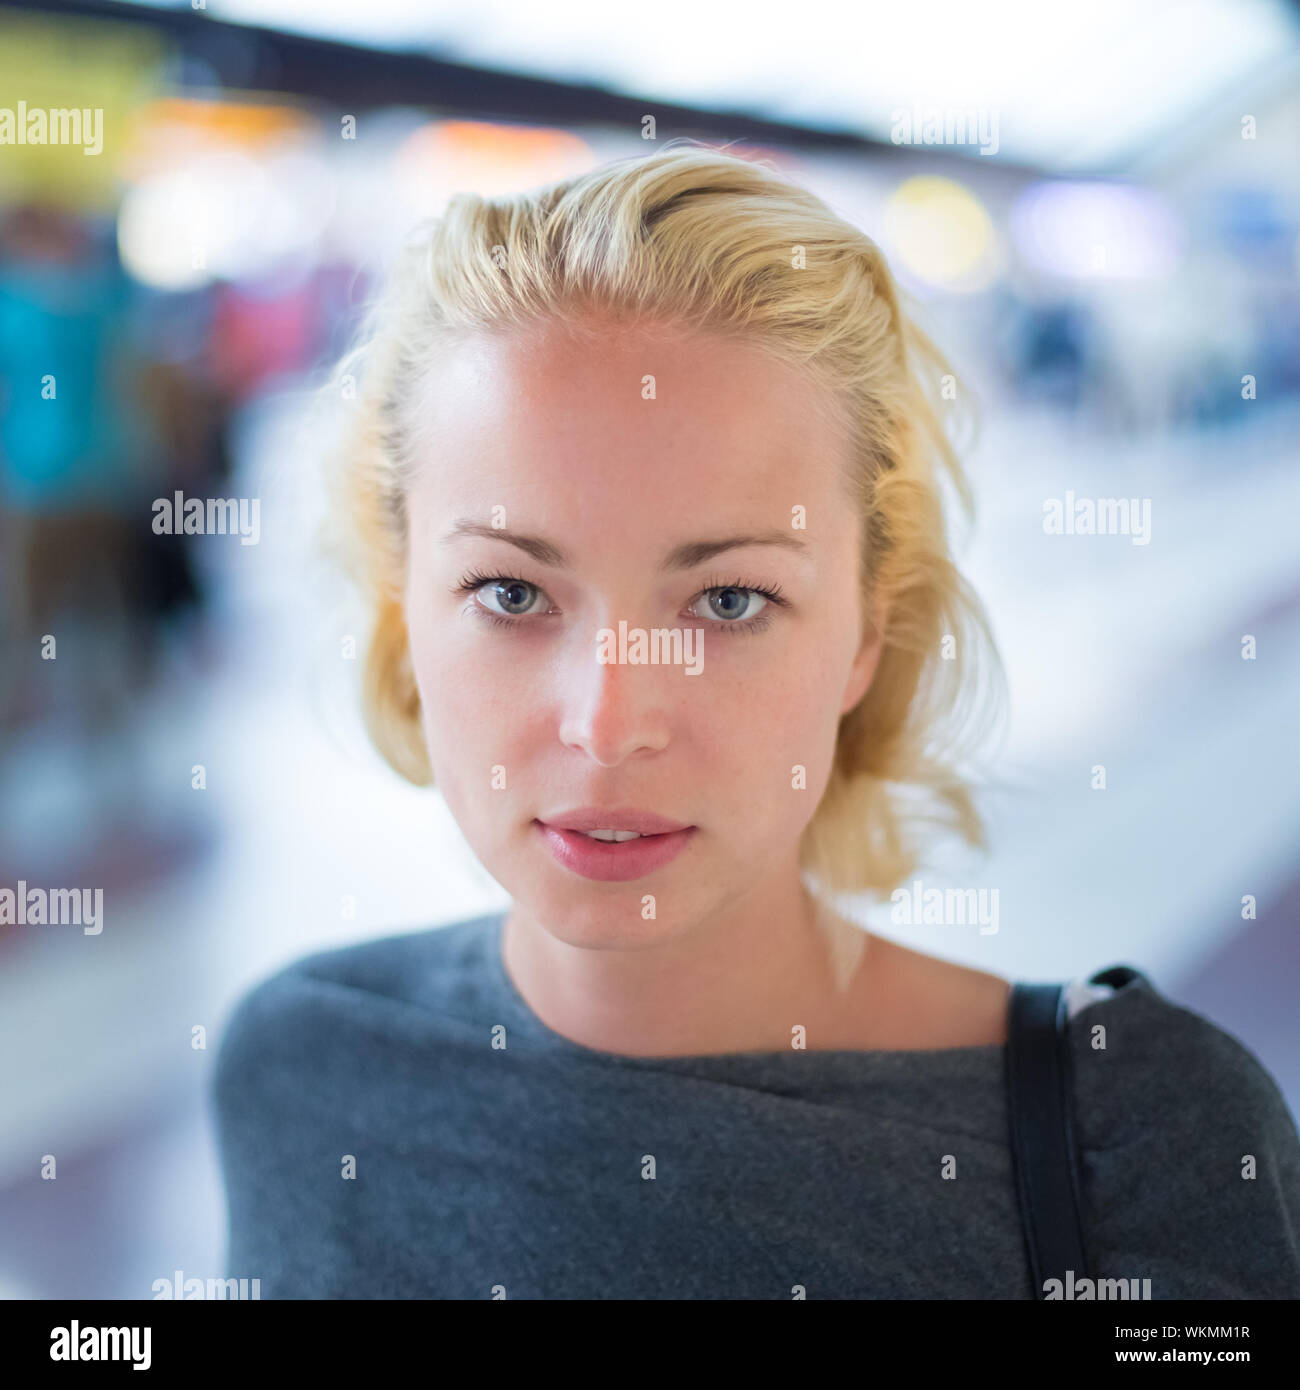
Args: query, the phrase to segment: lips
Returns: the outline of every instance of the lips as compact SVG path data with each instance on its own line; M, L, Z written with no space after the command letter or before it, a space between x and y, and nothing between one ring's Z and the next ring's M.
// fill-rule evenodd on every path
M637 879L667 866L687 847L696 834L696 828L642 812L567 813L562 819L584 821L593 829L622 829L639 830L639 837L621 842L607 842L591 838L584 830L536 820L537 830L554 860L564 868L591 881L622 882ZM672 827L666 830L638 829L657 825Z

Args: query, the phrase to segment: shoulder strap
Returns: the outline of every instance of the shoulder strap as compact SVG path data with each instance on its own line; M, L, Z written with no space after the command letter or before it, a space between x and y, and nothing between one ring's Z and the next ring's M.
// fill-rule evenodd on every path
M1066 1270L1072 1270L1076 1281L1088 1275L1081 1221L1080 1185L1073 1130L1072 1089L1065 990L1061 985L1015 983L1011 992L1008 1043L1006 1051L1011 1154L1035 1297L1045 1298L1044 1281L1054 1278L1066 1281Z

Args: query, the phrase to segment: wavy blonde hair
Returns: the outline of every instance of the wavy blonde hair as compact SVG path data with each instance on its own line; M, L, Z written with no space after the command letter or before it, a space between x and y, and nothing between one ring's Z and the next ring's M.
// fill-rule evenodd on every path
M360 588L370 627L364 653L362 707L369 736L394 770L416 785L432 784L402 602L406 559L406 492L416 464L413 445L422 381L463 335L551 320L574 326L586 309L626 322L659 322L736 335L826 385L851 432L850 482L862 516L861 593L864 615L887 609L881 658L862 701L840 719L830 781L800 843L800 866L819 894L888 893L911 874L935 829L986 850L986 832L959 760L978 746L1000 704L1005 677L983 607L950 557L942 479L946 474L967 517L973 516L972 493L941 411L955 381L943 355L900 308L900 292L877 245L767 163L676 140L654 154L614 162L535 192L491 198L462 193L408 239L366 315L357 346L339 362L327 389L353 401L354 410L329 478L324 544Z

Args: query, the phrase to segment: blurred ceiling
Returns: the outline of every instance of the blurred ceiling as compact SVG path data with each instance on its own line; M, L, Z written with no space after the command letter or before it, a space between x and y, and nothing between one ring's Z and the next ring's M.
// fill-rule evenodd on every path
M653 102L708 109L895 143L943 143L954 153L1066 172L1119 169L1176 136L1181 126L1298 57L1300 28L1294 7L1281 0L1099 0L1085 7L1012 0L974 5L967 0L920 0L903 6L887 0L805 0L791 8L660 0L648 10L609 6L605 0L554 0L530 6L515 0L444 0L429 6L390 0L205 0L204 16L560 82L593 85ZM116 9L192 10L191 0L144 0Z

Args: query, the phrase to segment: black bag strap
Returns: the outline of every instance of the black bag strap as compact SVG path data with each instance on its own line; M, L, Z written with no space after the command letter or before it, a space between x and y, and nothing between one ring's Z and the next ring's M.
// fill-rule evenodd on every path
M1035 1298L1045 1298L1045 1281L1055 1278L1065 1282L1067 1270L1073 1270L1075 1281L1088 1276L1081 1216L1080 1183L1073 1127L1072 1080L1068 1039L1066 990L1063 985L1015 983L1011 992L1006 1060L1011 1155ZM1113 983L1098 974L1096 983Z
M1068 1027L1068 997L1064 985L1015 983L1011 992L1007 1056L1007 1086L1012 1164L1036 1299L1044 1299L1047 1279L1065 1280L1067 1270L1073 1270L1076 1280L1089 1277L1082 1214L1080 1170L1073 1120L1073 1084ZM1149 986L1150 981L1134 966L1116 965L1092 974L1087 983L1120 989L1135 981Z

